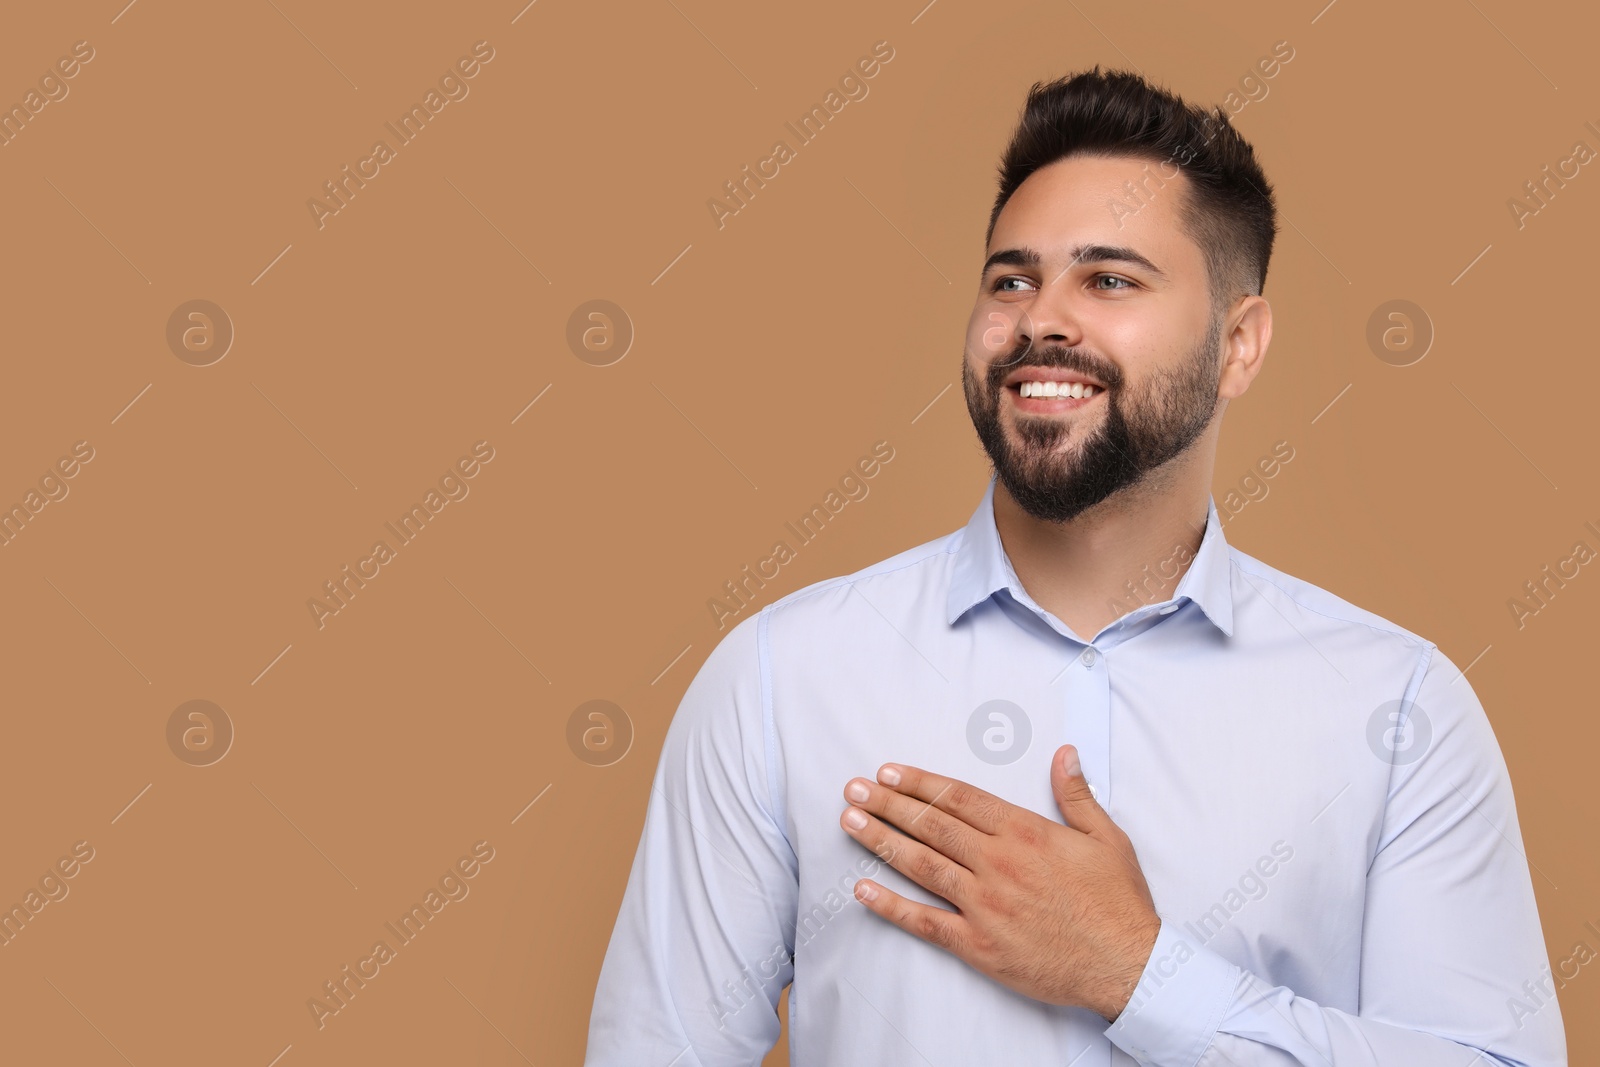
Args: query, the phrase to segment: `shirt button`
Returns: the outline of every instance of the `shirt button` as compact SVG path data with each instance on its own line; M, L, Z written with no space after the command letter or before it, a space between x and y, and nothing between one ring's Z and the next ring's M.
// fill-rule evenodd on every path
M1093 783L1087 783L1092 798L1098 800L1098 793L1097 789Z
M1091 667L1096 663L1098 656L1094 648L1090 647L1086 647L1080 657L1081 662L1087 667Z

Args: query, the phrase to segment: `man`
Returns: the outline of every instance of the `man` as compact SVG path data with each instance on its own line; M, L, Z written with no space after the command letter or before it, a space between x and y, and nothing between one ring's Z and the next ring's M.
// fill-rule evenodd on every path
M1262 290L1276 228L1273 194L1249 147L1229 123L1125 73L1095 71L1034 88L1005 158L963 364L964 395L995 475L966 527L852 574L800 589L734 627L690 684L666 738L630 880L599 979L586 1062L593 1065L757 1065L780 1033L774 1005L787 984L794 1067L919 1064L1390 1067L1566 1064L1565 1043L1505 762L1472 685L1431 642L1227 546L1209 490L1222 412L1259 374L1273 328Z

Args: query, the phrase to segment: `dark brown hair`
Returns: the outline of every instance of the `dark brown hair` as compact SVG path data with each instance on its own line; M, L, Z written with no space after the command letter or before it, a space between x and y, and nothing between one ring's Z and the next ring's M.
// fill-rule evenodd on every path
M999 190L986 233L987 246L1002 208L1022 182L1038 168L1075 155L1128 156L1169 165L1157 176L1169 182L1174 167L1188 179L1179 215L1187 234L1201 248L1207 265L1213 309L1220 312L1241 294L1262 292L1277 227L1274 194L1252 150L1219 107L1210 113L1128 71L1100 71L1098 64L1093 70L1031 86L1021 119L1001 160Z

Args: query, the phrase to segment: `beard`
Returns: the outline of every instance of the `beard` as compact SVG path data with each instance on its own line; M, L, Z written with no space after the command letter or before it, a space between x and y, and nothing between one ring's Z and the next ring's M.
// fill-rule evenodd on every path
M1206 331L1174 369L1153 372L1140 388L1127 387L1120 369L1081 348L1054 345L1031 350L1026 343L986 367L981 384L968 359L963 359L962 379L969 413L999 482L1026 513L1041 521L1066 522L1121 491L1145 482L1151 473L1187 450L1204 432L1214 415L1221 370L1217 353L1222 316L1213 313ZM1014 446L1000 415L1005 377L1020 366L1072 370L1104 383L1105 416L1078 444L1064 450L1060 446L1084 415L1016 415L1014 421L1020 445Z

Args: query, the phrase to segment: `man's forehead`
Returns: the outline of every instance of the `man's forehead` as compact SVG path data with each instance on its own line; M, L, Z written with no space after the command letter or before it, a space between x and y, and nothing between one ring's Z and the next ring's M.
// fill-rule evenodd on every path
M1149 263L1165 263L1188 255L1181 245L1192 244L1178 219L1187 180L1174 166L1163 167L1148 160L1129 156L1083 156L1064 159L1040 168L1019 185L1002 209L986 248L986 256L1024 250L1036 257L1034 265L1062 267L1089 258L1111 258L1099 254L1104 248L1130 250ZM1007 259L1024 266L1016 256Z

